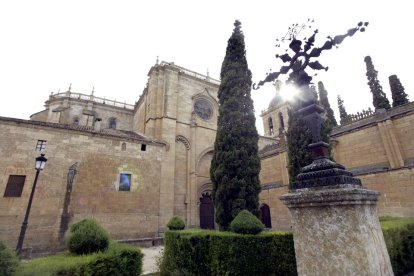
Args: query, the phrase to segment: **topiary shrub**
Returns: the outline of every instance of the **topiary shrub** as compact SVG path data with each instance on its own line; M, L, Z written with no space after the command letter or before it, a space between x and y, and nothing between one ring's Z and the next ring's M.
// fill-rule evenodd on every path
M10 275L14 275L14 274L16 270L19 265L19 261L14 251L13 251L2 241L0 241L0 275L8 276Z
M234 219L231 223L230 226L230 230L237 233L242 234L251 234L255 235L258 234L263 231L264 227L263 223L255 216L253 214L246 210L242 210Z
M177 216L173 216L169 221L167 225L167 226L169 229L170 230L183 230L185 228L185 224L181 217Z
M83 254L89 254L100 251L103 251L107 249L109 244L109 236L105 229L104 229L93 219L84 219L72 225L70 230L71 234L68 241L68 248L70 252L78 255Z

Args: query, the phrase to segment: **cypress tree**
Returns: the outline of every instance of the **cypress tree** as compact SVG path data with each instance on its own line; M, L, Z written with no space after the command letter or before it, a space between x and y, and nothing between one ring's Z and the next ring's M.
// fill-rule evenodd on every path
M339 111L340 116L341 120L346 118L348 115L345 108L344 103L344 102L339 94L338 96L337 94L337 99Z
M328 93L324 86L323 82L319 81L318 83L319 97L320 104L322 105L326 112L328 122L332 127L338 125L334 115L334 113L330 105L328 98Z
M368 84L370 88L371 92L373 96L373 105L375 109L382 109L380 108L388 109L390 108L390 104L387 98L385 93L384 93L377 77L378 73L375 69L370 56L366 56L364 60L366 64L366 67L367 71L366 75L368 79Z
M241 23L236 20L234 24L235 27L228 43L220 74L221 82L218 93L219 105L219 113L214 152L211 164L210 174L213 185L213 200L215 208L215 219L221 230L228 230L231 222L240 211L245 209L259 217L259 195L261 188L259 180L260 164L258 153L258 134L255 124L255 119L253 103L251 96L252 75L247 63L245 49L244 36L241 30Z
M308 148L308 145L312 142L311 133L307 123L306 123L301 115L296 111L301 108L299 106L299 102L295 102L292 106L288 111L288 123L289 127L286 133L287 142L288 150L288 158L289 188L291 188L292 183L295 181L296 177L300 172L301 168L309 164L313 161L311 153Z
M408 97L408 96L405 92L405 90L401 83L399 79L396 75L390 75L389 78L390 89L391 89L393 104L392 102L393 107L394 107L405 104L409 102Z

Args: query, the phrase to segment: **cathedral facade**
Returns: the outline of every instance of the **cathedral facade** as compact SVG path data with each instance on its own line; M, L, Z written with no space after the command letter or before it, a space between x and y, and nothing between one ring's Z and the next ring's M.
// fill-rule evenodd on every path
M214 210L211 197L212 186L209 172L217 126L219 81L171 63L163 62L153 66L148 73L148 83L142 94L134 105L70 91L50 95L44 110L32 115L30 120L0 117L0 151L6 158L1 159L0 194L0 240L4 240L13 248L16 244L35 176L34 159L43 153L48 160L38 179L23 247L36 252L52 252L63 248L71 225L84 218L93 217L117 240L154 239L161 236L169 219L174 215L182 217L188 227L214 228ZM362 179L363 184L382 193L379 206L381 215L414 216L414 183L413 179L414 155L414 104L410 104L358 120L337 128L332 133L333 150L336 161L343 164ZM288 104L276 95L262 115L265 133L259 140L262 191L260 195L262 219L267 228L282 230L290 230L290 216L288 210L277 198L288 191L289 177L287 171L288 162L285 133L288 128Z

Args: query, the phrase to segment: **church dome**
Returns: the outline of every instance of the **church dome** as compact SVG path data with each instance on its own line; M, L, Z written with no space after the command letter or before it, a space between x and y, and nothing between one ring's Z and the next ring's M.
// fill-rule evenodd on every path
M278 92L272 99L269 104L269 107L267 108L275 107L281 103L283 102L283 100L281 96L280 96Z

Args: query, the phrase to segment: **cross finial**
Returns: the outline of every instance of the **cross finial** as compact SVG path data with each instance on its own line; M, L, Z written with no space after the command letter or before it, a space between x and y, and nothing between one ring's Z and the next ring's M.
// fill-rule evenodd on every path
M157 54L156 65L160 64L159 63L159 56Z
M72 91L71 90L71 82L68 89L68 92Z
M94 95L94 86L91 93L91 95Z

